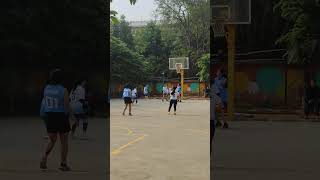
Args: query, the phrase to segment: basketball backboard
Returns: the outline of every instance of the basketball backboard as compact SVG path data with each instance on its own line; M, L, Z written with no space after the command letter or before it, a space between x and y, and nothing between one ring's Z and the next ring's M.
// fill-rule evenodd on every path
M180 57L176 58L169 58L169 69L172 70L177 70L177 68L180 69L189 69L189 58L187 57Z
M211 0L211 4L212 18L213 21L223 20L225 25L226 24L250 24L251 22L251 0Z

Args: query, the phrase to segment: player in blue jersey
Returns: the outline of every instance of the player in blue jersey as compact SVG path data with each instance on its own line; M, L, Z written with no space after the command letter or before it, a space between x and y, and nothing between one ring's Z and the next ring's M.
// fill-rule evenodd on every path
M65 171L71 171L70 167L67 165L68 145L68 135L70 131L70 124L68 115L71 114L71 110L69 102L69 97L67 89L62 85L63 81L63 75L61 69L56 69L50 72L50 79L49 84L45 87L43 96L44 102L43 112L47 114L47 122L46 126L48 135L49 137L49 141L46 148L41 160L40 165L40 169L47 169L47 159L55 144L57 140L58 134L61 142L61 157L60 170Z
M131 111L132 97L132 93L130 87L129 89L129 85L126 85L124 88L123 92L123 96L122 96L124 100L125 106L125 107L122 114L125 115L125 112L129 105L129 116L132 116Z

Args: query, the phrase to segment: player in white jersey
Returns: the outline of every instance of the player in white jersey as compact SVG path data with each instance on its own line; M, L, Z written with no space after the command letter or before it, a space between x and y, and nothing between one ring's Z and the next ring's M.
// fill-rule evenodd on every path
M148 98L149 97L148 86L149 85L145 85L144 88L144 94L145 98Z
M137 105L138 101L137 99L138 99L137 89L136 86L132 91L132 98L133 104L135 101Z
M169 93L168 87L167 86L163 86L162 91L162 100L163 102L165 98L166 101L168 101L167 97Z
M88 124L87 112L88 108L87 109L88 104L86 98L86 92L85 87L87 83L87 81L86 80L82 80L76 82L70 93L70 104L74 114L74 116L76 120L72 126L72 137L75 137L75 132L80 123L81 120L82 122L83 127L82 130L82 137L86 139L86 135Z
M171 108L173 104L174 106L174 115L176 115L176 110L178 99L178 95L180 94L176 91L176 87L173 87L172 91L170 93L170 103L168 111L168 114L170 114Z

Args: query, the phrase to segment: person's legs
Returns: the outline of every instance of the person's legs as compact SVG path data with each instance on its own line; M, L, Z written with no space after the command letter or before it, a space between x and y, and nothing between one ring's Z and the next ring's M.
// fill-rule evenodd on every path
M131 103L129 103L129 115L131 116L132 115L131 111L132 107L131 109Z
M168 111L168 113L170 113L173 102L171 99Z
M127 102L125 105L125 107L123 111L123 115L125 115L125 112L128 106Z
M85 136L87 131L88 125L88 118L84 113L82 117L83 123L83 133Z
M52 150L53 149L57 139L57 133L50 133L48 132L49 141L46 147L45 152L42 157L40 165L41 170L42 169L46 169L47 167L46 165L47 159Z
M177 101L176 99L173 103L174 103L174 116L176 113Z
M59 133L61 145L61 163L66 164L67 164L68 147L68 138L67 138L69 133Z
M74 115L76 119L72 126L72 136L74 136L76 129L79 125L80 118L78 114L76 114Z
M67 171L71 169L67 166L68 149L68 137L69 133L67 132L65 133L59 133L61 145L61 162L60 167L61 165L60 169L64 171Z

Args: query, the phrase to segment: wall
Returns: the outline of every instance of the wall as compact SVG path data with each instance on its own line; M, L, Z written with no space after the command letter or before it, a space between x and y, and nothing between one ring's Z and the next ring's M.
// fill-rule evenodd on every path
M47 72L39 71L35 71L31 72L24 70L20 70L12 69L6 68L8 69L1 69L0 74L0 83L3 85L0 92L0 100L1 98L0 107L0 115L39 115L40 104L43 92L44 85L46 81L48 74ZM105 107L107 95L107 83L106 79L105 72L84 72L78 73L72 72L68 72L67 77L65 83L66 88L70 91L71 86L72 87L75 80L80 77L86 77L89 81L89 90L92 95L92 101L96 106L96 110L105 112Z
M275 105L286 105L287 100L287 105L294 106L298 107L301 103L301 97L303 92L304 82L304 67L290 66L286 67L285 65L281 64L237 64L235 72L235 96L237 104L245 105L249 105L264 106L269 107ZM211 77L215 77L215 73L222 65L212 65L211 73ZM317 78L320 86L320 73L315 73L319 75ZM286 69L287 71L287 77L286 74ZM287 81L287 87L286 84L286 79Z
M184 82L184 86L183 88L185 96L204 96L204 92L206 88L207 84L203 82L199 83L198 81L186 81ZM162 95L162 86L163 86L162 82L153 82L148 84L149 86L149 92L151 92L151 96L158 96ZM119 98L122 96L122 92L124 85L122 84L111 84L110 88L111 88L110 92L112 97ZM179 82L177 81L172 81L170 82L165 82L165 85L167 85L167 87L171 88L178 85ZM143 85L140 85L137 87L139 96L142 96L143 89Z

